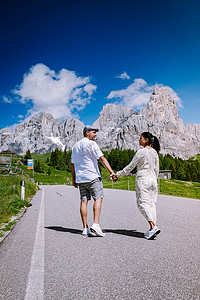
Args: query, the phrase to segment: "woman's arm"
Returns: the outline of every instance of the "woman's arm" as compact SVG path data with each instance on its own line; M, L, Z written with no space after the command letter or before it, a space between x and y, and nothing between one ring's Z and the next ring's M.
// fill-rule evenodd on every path
M155 166L155 173L157 178L158 178L159 172L159 158L158 154L156 159Z
M136 167L138 163L140 158L139 159L139 155L138 153L140 152L137 152L130 163L122 170L117 172L116 175L117 178L120 177L126 176L127 175Z

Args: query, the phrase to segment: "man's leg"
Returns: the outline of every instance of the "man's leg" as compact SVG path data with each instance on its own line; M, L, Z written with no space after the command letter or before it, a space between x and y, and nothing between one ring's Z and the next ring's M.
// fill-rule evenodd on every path
M97 236L104 237L105 235L102 231L99 225L99 222L101 210L102 202L102 198L98 198L100 199L96 199L94 203L93 209L94 213L94 222L90 229L92 233L93 233Z
M102 198L98 199L97 198L94 202L93 210L94 214L94 222L95 224L99 224L100 215L101 211L102 203Z
M80 206L80 212L83 224L83 228L87 228L87 208L88 200L82 200Z
M99 178L97 178L97 179L92 182L91 181L90 190L90 194L93 196L94 200L93 210L94 214L94 222L90 229L92 233L93 233L97 236L103 237L105 235L102 231L99 225L99 222L101 211L103 196L103 187L102 180Z

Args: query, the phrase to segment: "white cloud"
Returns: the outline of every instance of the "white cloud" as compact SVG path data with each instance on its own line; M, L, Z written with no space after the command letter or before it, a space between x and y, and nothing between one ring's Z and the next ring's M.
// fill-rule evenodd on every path
M119 78L125 80L123 79L128 79L129 81L130 77L125 71L120 75L117 75L116 78Z
M12 93L19 96L19 101L22 103L30 103L32 108L29 111L30 114L40 111L44 111L51 114L57 118L64 119L68 116L72 116L76 115L76 111L84 109L88 103L92 100L92 95L96 90L96 86L90 83L90 77L81 77L77 75L74 71L70 71L66 69L61 69L58 73L50 69L44 64L37 64L31 67L28 73L24 75L23 81Z
M7 96L4 95L2 98L3 100L3 102L8 103L12 103L12 99L7 97Z
M128 106L132 108L137 110L141 110L148 102L150 99L150 97L156 86L160 86L158 87L164 86L160 84L151 85L147 83L144 79L139 78L134 80L134 82L125 89L113 91L111 91L107 98L108 99L118 99L118 104ZM175 101L178 106L182 106L182 102L175 91L172 88L165 86L168 90L172 97Z
M140 109L147 104L148 100L149 102L150 95L153 91L153 86L149 86L145 80L141 79L135 79L134 82L125 89L113 91L109 94L107 98L111 99L115 98L120 100L120 104L131 107L136 109Z

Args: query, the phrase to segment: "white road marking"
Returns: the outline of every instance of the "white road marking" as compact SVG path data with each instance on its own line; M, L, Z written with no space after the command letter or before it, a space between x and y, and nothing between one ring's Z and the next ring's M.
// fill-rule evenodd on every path
M38 218L36 233L34 244L30 270L29 274L27 287L26 292L26 294L24 300L43 300L44 298L44 190L42 190L41 202L40 207Z

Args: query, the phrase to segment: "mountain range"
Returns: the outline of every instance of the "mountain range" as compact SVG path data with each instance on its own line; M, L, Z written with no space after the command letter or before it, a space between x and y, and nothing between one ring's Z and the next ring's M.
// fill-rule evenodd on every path
M183 121L179 116L176 104L169 92L165 87L156 87L148 103L139 113L128 107L112 104L106 104L93 125L99 128L96 140L102 150L110 150L113 148L139 150L139 137L142 132L149 131L159 139L161 146L161 153L164 155L169 154L175 157L186 159L200 153L200 124L197 125L189 124L184 125ZM84 125L79 119L67 118L64 123L59 119L55 119L50 113L40 112L33 116L30 120L16 126L14 131L6 128L0 130L0 150L13 150L16 154L24 155L28 149L33 153L38 153L40 154L52 151L56 148L70 150L75 143L82 138Z

